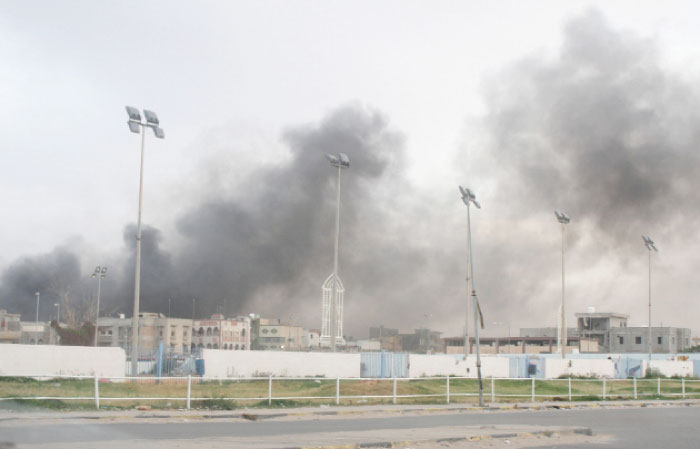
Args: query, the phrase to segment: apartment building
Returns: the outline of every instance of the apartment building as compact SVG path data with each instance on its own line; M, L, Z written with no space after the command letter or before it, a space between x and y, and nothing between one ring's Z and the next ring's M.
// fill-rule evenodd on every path
M250 317L225 318L223 314L214 314L209 319L193 320L193 326L194 332L192 340L192 348L222 349L227 350L251 350L251 332Z
M165 351L179 353L190 353L192 343L192 319L171 318L159 313L141 312L139 316L139 339L138 346L140 355L155 353L162 342ZM98 336L98 346L106 346L120 347L129 352L131 349L131 340L132 318L126 318L122 313L118 318L106 317L99 317Z

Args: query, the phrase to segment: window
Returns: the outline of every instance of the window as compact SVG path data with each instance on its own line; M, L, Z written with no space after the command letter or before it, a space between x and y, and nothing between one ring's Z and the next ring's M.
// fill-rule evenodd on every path
M663 337L659 336L658 338L657 336L657 342L658 344L662 344Z
M624 337L622 336L618 336L619 343L620 345L624 344Z
M641 344L642 342L642 337L640 336L636 336L635 339L635 344Z
M245 327L243 330L242 328L241 335L244 336L245 336L245 331L246 333Z

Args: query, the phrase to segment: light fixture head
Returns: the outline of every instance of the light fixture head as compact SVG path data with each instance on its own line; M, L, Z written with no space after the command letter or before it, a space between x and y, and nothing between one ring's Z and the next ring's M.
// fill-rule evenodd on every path
M459 189L462 195L462 199L465 205L469 206L469 202L472 202L476 207L480 209L481 207L480 203L476 200L475 194L468 188L462 187L460 184Z
M570 222L570 218L566 213L562 212L555 211L555 215L558 221L563 224L567 224Z
M129 120L127 123L131 132L134 133L140 133L141 131L141 127L140 122L136 122Z
M155 136L160 139L164 139L164 133L163 129L157 126L156 125L153 129Z
M130 106L126 106L126 110L130 121L135 121L139 122L141 121L141 117L140 113L138 109Z
M338 156L339 156L340 164L341 168L349 168L350 166L350 162L348 156L344 153L339 153Z
M146 119L147 123L158 126L159 124L159 120L155 112L148 110L143 109L144 115Z
M642 235L643 240L648 250L650 251L653 249L654 251L658 252L658 250L653 240L647 235Z

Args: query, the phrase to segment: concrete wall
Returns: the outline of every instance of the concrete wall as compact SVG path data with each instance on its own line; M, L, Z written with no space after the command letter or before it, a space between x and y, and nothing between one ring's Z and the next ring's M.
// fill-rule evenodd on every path
M693 365L693 361L675 361L653 360L650 362L644 360L645 366L649 366L652 370L660 372L663 376L677 376L688 377L694 375Z
M107 377L120 377L125 375L126 355L123 349L114 347L98 347L35 345L6 344L8 345L0 345L0 374L10 376L65 375L97 375Z
M272 351L233 351L204 349L202 355L205 365L205 377L252 377L272 375L278 377L310 377L314 376L325 377L360 377L361 357L359 353L290 352Z
M582 376L615 378L615 364L613 360L605 359L569 359L563 360L560 358L548 358L543 360L545 365L544 376L547 378L557 378L563 376Z
M477 377L476 362L476 357L472 355L463 360L463 356L443 355L431 355L409 354L409 377L442 376L446 376L450 375L464 377ZM482 356L482 377L509 377L509 360L506 358Z

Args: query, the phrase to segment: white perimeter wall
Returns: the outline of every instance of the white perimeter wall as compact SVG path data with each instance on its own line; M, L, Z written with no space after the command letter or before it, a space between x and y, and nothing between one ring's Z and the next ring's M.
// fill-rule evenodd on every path
M340 353L302 352L257 351L234 351L207 349L203 349L203 356L205 367L205 377L243 377L266 376L270 375L278 377L309 377L313 376L334 377L360 377L360 353L348 354Z
M476 362L476 357L472 355L463 360L463 356L445 355L431 355L409 354L409 377L442 376L477 377ZM509 377L509 360L506 358L482 356L482 377Z
M126 355L122 348L112 347L96 347L39 345L0 344L0 375L19 376L58 375L97 375L107 377L121 377L125 375Z
M562 376L581 376L615 378L615 366L613 360L605 359L567 359L563 360L559 358L545 358L545 376L550 379Z
M658 371L663 375L670 377L675 375L684 377L693 376L694 374L692 361L676 361L654 360L650 360L652 362L644 361L645 367L650 363L649 367L653 370Z

